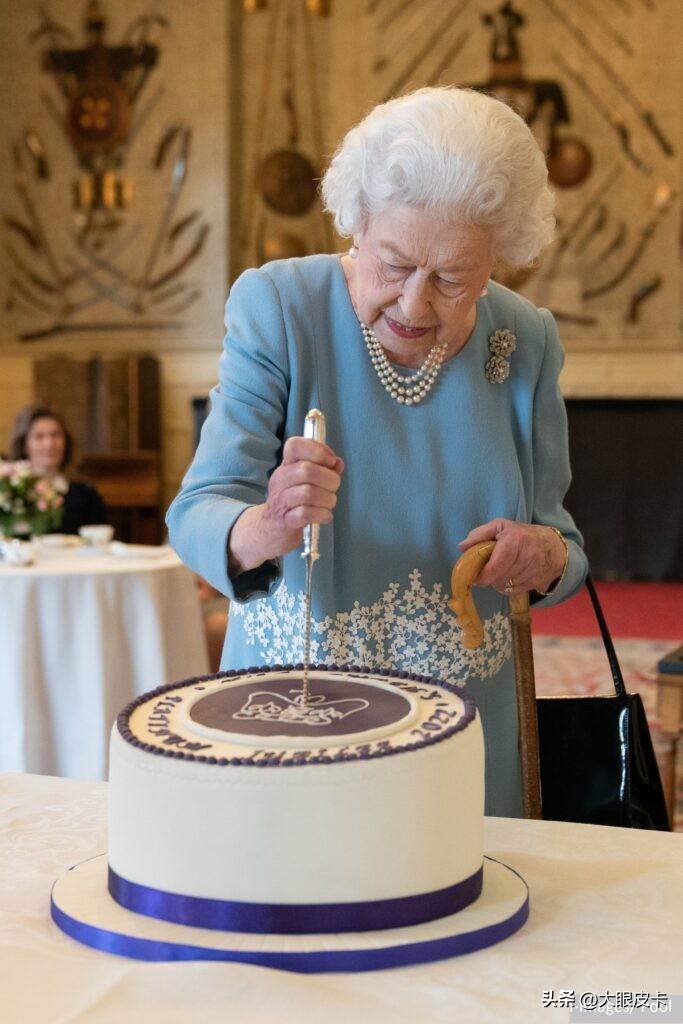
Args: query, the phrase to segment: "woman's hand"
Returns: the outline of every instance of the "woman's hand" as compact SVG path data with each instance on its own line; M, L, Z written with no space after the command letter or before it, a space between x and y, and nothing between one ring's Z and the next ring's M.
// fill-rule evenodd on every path
M237 520L231 530L229 542L229 572L232 577L295 549L302 543L304 526L312 524L322 524L331 522L344 467L344 461L335 454L329 446L303 437L291 437L285 443L282 462L271 475L268 486L267 499L264 504L247 508Z
M526 524L504 519L497 519L473 529L459 545L462 552L482 541L496 540L496 545L492 555L474 583L479 586L489 586L508 595L531 591L547 591L551 585L563 572L566 556L566 546L552 528L543 526ZM505 584L512 580L512 589Z

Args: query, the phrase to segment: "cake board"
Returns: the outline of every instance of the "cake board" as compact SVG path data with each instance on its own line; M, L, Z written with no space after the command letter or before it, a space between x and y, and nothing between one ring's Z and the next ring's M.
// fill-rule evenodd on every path
M299 973L352 972L371 971L433 962L475 952L507 939L523 926L529 915L529 893L524 879L513 869L492 857L484 856L482 893L477 900L456 914L414 926L377 931L294 935L226 932L175 924L132 912L117 904L107 890L107 856L103 855L75 865L56 881L51 896L51 917L63 932L80 942L101 951L148 962L175 961L217 961L246 963Z

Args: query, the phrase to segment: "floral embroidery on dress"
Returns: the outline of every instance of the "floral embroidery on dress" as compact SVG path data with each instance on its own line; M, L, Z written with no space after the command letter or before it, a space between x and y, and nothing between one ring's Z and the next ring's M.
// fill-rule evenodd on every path
M402 591L399 583L390 583L380 599L367 606L356 601L351 609L320 619L313 618L311 625L311 660L323 664L360 664L398 671L403 670L433 676L462 687L470 675L486 678L494 676L511 654L511 635L508 617L499 611L484 621L485 640L477 650L470 651L463 647L461 630L447 602L449 596L439 582L429 592L422 583L420 570L414 569L409 575L409 585ZM267 664L302 662L305 615L304 593L292 594L283 581L270 599L242 605L233 603L229 614L242 618L247 645L258 647L260 655Z

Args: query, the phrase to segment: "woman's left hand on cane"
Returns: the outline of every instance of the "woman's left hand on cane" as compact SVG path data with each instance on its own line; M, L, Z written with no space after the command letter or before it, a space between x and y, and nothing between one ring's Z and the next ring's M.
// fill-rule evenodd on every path
M487 586L507 595L516 594L534 590L542 592L548 590L553 582L561 576L565 564L566 548L559 536L551 527L521 523L506 519L498 518L474 528L459 545L461 553L476 544L491 540L496 540L495 550L474 583L478 586Z

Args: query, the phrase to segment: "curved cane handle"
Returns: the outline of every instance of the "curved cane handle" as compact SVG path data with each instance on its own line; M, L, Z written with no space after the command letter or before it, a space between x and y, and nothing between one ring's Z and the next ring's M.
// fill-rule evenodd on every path
M471 586L491 556L495 547L495 541L487 541L474 546L463 553L453 567L451 577L451 598L447 603L455 614L463 633L463 646L468 649L476 649L484 640L484 632L480 617L471 594Z
M528 593L522 592L509 598L514 662L518 722L523 814L527 818L542 819L538 731ZM463 633L463 646L468 649L476 649L484 640L484 630L471 594L471 586L492 554L496 541L479 543L467 550L454 565L451 576L452 596L448 604L455 613Z

